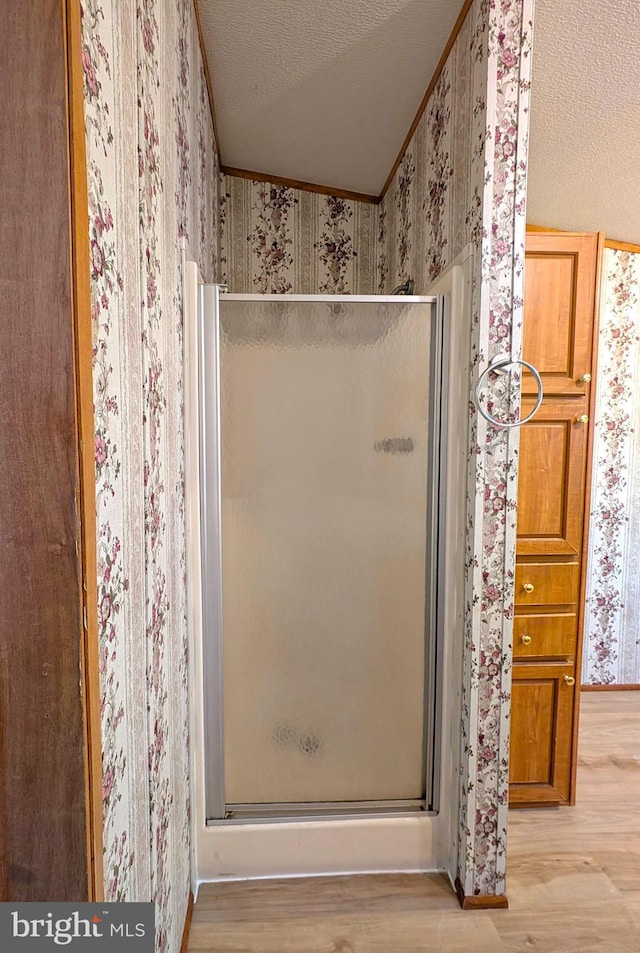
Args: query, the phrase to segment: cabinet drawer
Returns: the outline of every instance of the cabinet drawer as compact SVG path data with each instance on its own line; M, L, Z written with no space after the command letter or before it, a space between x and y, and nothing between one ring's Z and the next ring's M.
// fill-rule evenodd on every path
M519 615L514 620L514 657L530 659L537 658L566 657L575 657L577 638L577 615L568 613L555 615Z
M578 602L580 568L578 563L533 563L516 565L515 594L515 606L529 606L551 604L570 604ZM534 587L527 592L529 586Z

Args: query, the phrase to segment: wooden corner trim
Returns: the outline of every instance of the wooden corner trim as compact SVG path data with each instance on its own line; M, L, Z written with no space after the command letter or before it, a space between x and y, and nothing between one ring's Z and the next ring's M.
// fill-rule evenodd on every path
M88 883L88 899L97 902L104 898L102 775L102 740L101 736L97 577L93 394L92 329L88 222L89 218L85 133L80 0L61 0L63 8L66 62L69 189L71 250L71 269L74 346L74 361L77 440L79 448L78 478L79 482L78 508L80 544L79 558L83 590L81 610L84 624L80 653L82 670L85 761L85 797Z
M379 196L331 187L270 174L221 165L220 171L230 176L247 179L254 181L262 181L297 189L326 195L340 197L348 200L371 204L378 204L381 200Z
M464 0L464 2L430 82L389 174L380 194L379 201L383 199L391 184L404 155L425 111L436 84L443 70L449 55L458 36L468 13L472 5L472 0Z
M505 894L495 895L476 895L466 896L463 888L460 879L456 878L455 885L455 890L462 910L496 909L508 909L508 899Z
M204 42L199 9L198 0L193 0L193 6L198 36L199 47L204 71L213 128L214 143L218 156L219 163L221 161L221 157L217 124L210 72Z
M582 692L622 691L640 691L640 684L632 683L634 684L583 684L579 687Z
M640 245L632 243L613 240L614 239L604 239L604 247L621 251L627 251L633 253L640 254Z
M192 891L190 891L184 925L180 949L180 953L187 953L191 925L194 905L194 896Z
M593 468L594 438L594 425L596 414L596 388L595 383L590 388L589 401L587 411L589 418L584 479L583 528L581 548L582 554L579 585L580 599L578 618L575 669L577 688L574 696L570 770L569 804L575 805L577 778L580 711L580 694L585 632L587 572L588 568L586 555L589 550L591 499ZM591 235L591 240L595 245L593 271L593 309L590 372L594 383L597 379L600 314L600 293L604 246L604 233L600 232Z
M526 226L526 232L548 232L558 234L565 234L564 230L548 227L546 226L527 223Z

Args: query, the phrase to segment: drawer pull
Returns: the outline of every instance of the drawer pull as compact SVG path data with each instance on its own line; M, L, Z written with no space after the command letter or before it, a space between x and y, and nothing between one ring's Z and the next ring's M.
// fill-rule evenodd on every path
M531 644L532 640L531 636L527 634L522 634L521 639L522 644L527 645Z
M531 583L523 583L523 588L526 593L532 593L534 590L534 585Z
M571 686L575 685L576 681L575 677L570 675L564 675L564 679L565 683L569 686Z
M586 414L581 414L575 418L576 422L584 425L588 423L589 419L588 415Z
M580 384L586 384L591 382L592 378L591 374L589 373L585 373L579 378L578 379L577 383Z

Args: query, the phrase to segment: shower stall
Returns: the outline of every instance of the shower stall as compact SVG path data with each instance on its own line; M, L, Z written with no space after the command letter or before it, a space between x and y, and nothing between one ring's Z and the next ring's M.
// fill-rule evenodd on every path
M195 644L196 715L193 724L197 842L216 837L216 876L243 875L244 861L220 862L225 846L249 828L256 833L250 851L265 837L290 836L324 836L321 852L326 852L330 830L342 831L338 852L356 829L387 830L390 844L413 823L432 820L439 810L441 757L445 601L444 597L445 485L461 475L445 473L449 366L447 344L450 299L440 296L235 295L215 285L192 283L193 322L187 328L187 462L191 628L198 633ZM337 861L317 862L321 870L337 870ZM339 865L358 870L362 862L344 859ZM423 829L416 842L424 850Z

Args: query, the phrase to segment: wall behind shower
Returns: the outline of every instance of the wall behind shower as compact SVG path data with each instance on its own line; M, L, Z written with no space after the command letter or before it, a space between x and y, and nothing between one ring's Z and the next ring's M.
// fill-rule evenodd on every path
M273 183L221 175L221 271L231 293L362 294L377 294L376 264L377 254L378 205L305 191Z
M640 685L640 254L624 248L606 247L603 261L594 439L589 556L584 640L583 679L588 685Z
M107 901L155 901L158 950L178 950L190 891L184 516L181 243L184 237L206 280L217 280L218 232L218 164L192 0L84 0L82 19L94 335L95 452L97 491L100 652L102 701L105 891Z

